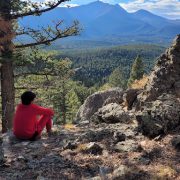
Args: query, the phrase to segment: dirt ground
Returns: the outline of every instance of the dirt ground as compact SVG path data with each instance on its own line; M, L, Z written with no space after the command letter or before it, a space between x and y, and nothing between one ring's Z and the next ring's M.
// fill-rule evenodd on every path
M180 151L172 145L172 139L178 136L179 128L165 136L150 140L140 134L133 135L128 127L124 128L126 138L122 147L127 146L126 142L130 141L135 142L138 148L133 149L131 146L124 149L117 150L116 147L117 142L115 142L113 133L120 129L120 126L122 132L122 124L116 125L111 125L103 124L101 125L90 125L79 127L70 125L65 127L57 128L52 136L48 137L44 134L40 140L34 142L26 141L19 141L11 138L4 142L5 156L6 160L0 167L0 180L47 180L70 179L74 180L85 179L113 179L152 180L160 179L165 180L176 180L180 179ZM104 131L105 128L108 131Z

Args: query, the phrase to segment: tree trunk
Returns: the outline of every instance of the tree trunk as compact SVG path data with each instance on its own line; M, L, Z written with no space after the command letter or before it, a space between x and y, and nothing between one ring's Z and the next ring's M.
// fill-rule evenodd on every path
M63 105L62 108L62 114L63 122L61 123L66 124L66 94L65 90L66 92L65 87L65 83L66 82L62 81L62 99L61 100Z
M3 133L7 132L7 130L12 128L12 120L14 111L15 91L14 84L13 65L13 59L12 57L14 48L13 41L12 41L14 37L13 25L13 21L9 19L10 10L8 9L1 9L1 11L5 11L7 13L2 14L0 21L0 38L1 68L1 89L2 109L2 131ZM7 0L6 2L8 5L11 1Z
M4 54L1 67L1 88L2 106L2 131L4 134L8 130L12 128L12 122L14 111L15 92L14 83L13 67L12 58L12 52L8 52L6 56L5 51Z

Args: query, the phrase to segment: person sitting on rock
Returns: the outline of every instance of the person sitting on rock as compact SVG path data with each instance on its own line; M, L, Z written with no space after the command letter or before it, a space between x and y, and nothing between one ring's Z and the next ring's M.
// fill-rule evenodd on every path
M46 129L49 136L52 132L52 122L51 118L53 117L54 113L52 109L42 107L33 103L37 95L30 91L25 91L21 96L21 101L22 103L17 106L16 112L14 117L13 126L13 132L15 136L19 139L26 140L32 140L32 141L40 138L43 130L46 126Z

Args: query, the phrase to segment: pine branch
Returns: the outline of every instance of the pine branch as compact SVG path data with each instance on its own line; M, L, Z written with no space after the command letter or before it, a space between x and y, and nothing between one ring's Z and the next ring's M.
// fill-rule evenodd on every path
M39 88L37 87L15 87L15 90L19 90L30 89L35 89L35 90Z
M43 28L40 30L36 30L29 28L28 27L27 31L23 30L25 31L18 32L18 34L25 34L31 37L35 42L25 44L21 44L15 45L15 48L24 48L31 47L44 44L47 45L49 45L54 41L58 39L67 37L71 36L78 35L80 31L79 27L79 23L78 21L74 21L73 25L63 30L62 31L60 27L63 22L64 21L61 21L56 24L55 24L54 28L51 28L49 25L47 28Z
M28 35L30 35L31 33L35 33L34 34L39 32L39 30L35 30L31 28L26 27L28 28L23 27L23 28L18 29L15 34L15 36Z
M52 1L54 2L50 1L45 3L37 3L36 1L36 3L28 1L26 4L26 8L24 6L25 12L17 12L16 14L12 14L11 17L11 19L15 19L22 18L28 16L34 15L39 16L43 13L52 10L57 7L64 2L69 1L71 0L59 0L55 1ZM47 7L48 8L41 9L43 6Z
M39 76L48 76L46 75L54 76L55 77L59 75L52 72L43 73L42 71L42 73L38 72L25 72L27 73L23 73L14 75L17 79L17 77L26 76L34 75Z

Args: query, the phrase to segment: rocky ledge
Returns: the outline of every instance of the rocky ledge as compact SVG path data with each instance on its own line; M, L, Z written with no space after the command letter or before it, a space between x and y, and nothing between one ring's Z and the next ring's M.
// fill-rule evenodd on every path
M3 147L5 160L0 166L0 179L9 180L17 180L36 179L40 180L59 179L67 179L72 180L76 179L99 180L103 179L122 180L128 179L133 180L165 179L170 180L172 179L177 180L180 175L180 167L179 163L180 153L180 138L178 134L180 127L178 127L177 132L172 132L175 134L168 135L164 138L158 137L152 140L149 139L138 132L138 125L135 121L128 124L121 123L111 124L103 123L95 125L74 126L66 128L66 127L57 128L57 130L50 138L43 135L42 139L34 142L24 141L19 141L9 134L4 135Z

